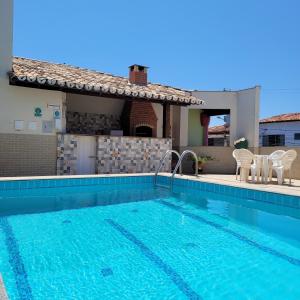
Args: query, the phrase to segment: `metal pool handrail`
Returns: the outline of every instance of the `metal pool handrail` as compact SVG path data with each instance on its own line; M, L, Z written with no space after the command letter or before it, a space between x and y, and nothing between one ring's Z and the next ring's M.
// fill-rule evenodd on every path
M167 150L163 157L160 161L159 167L158 168L155 173L155 185L157 181L157 176L163 165L165 160L169 154L175 153L178 158L178 162L180 159L180 154L175 150ZM179 172L182 173L182 168L180 164L180 168Z
M172 183L173 181L174 175L175 175L179 167L180 167L180 173L182 176L182 168L181 164L183 159L186 154L192 154L195 160L195 176L198 176L198 158L194 151L189 150L185 150L181 155L176 165L174 171L173 169L172 178Z

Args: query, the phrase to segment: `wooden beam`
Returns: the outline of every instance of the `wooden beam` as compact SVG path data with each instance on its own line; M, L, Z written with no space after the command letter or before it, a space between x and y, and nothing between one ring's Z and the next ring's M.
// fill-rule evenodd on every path
M167 136L166 137L167 133L167 104L165 101L163 104L163 138L166 138Z

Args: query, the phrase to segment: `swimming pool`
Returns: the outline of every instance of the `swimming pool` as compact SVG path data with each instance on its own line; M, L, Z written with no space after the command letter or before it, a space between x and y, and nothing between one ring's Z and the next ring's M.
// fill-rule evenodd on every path
M186 180L175 179L173 191L163 187L153 187L153 176L129 176L125 177L110 177L0 182L0 271L10 299L215 299L300 299L300 200L295 197ZM168 183L168 177L158 176L159 185Z

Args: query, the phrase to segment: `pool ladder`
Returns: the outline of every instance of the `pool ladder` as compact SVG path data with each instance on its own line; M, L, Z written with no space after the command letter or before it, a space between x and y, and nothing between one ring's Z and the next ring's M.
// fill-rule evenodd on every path
M194 157L195 161L195 176L198 176L198 158L194 151L188 150L186 150L180 155L177 151L173 150L168 150L160 161L159 167L158 168L155 173L154 184L157 185L157 176L162 167L163 167L165 159L167 158L169 154L174 153L178 157L178 161L172 173L170 185L172 188L173 184L173 180L176 173L179 168L179 174L182 175L182 161L184 157L188 154L190 154Z
M158 168L155 173L154 182L156 186L157 184L157 176L163 166L164 166L165 160L169 155L173 153L178 157L178 162L180 159L180 154L175 150L167 150L163 157L160 161L159 167ZM180 164L180 168L179 172L182 173L182 168Z

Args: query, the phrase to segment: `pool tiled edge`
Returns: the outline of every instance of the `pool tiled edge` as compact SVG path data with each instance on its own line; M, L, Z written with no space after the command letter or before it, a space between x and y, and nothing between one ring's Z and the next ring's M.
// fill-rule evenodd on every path
M85 177L81 176L70 176L37 178L33 178L25 179L23 178L19 180L15 179L11 180L0 180L0 190L13 190L30 189L41 188L64 187L80 186L101 185L106 185L129 184L138 184L147 183L149 184L153 182L153 175L132 175L127 174L123 176L114 176L110 175L104 176L89 176Z
M97 185L139 184L152 184L154 181L154 174L149 173L145 174L112 174L102 175L58 176L34 177L30 177L0 178L0 191L11 190L17 190L41 188L64 187L86 186ZM204 181L200 178L196 179L192 177L190 178L181 178L175 177L173 182L174 186L182 187L200 190L208 192L213 192L231 196L245 198L257 201L261 201L290 207L300 209L300 197L296 195L291 195L270 191L263 191L255 188L255 186L251 188L241 187L230 185L226 183L222 184L213 182ZM170 176L166 175L160 174L157 179L157 184L170 185Z
M174 178L173 186L175 186L188 188L200 190L204 191L209 192L219 193L224 195L244 198L257 201L261 201L290 207L300 209L300 197L291 195L283 194L278 193L269 191L264 191L239 187L228 185L209 182L204 182L200 180ZM164 185L168 185L170 181L170 176L158 176L158 183Z

